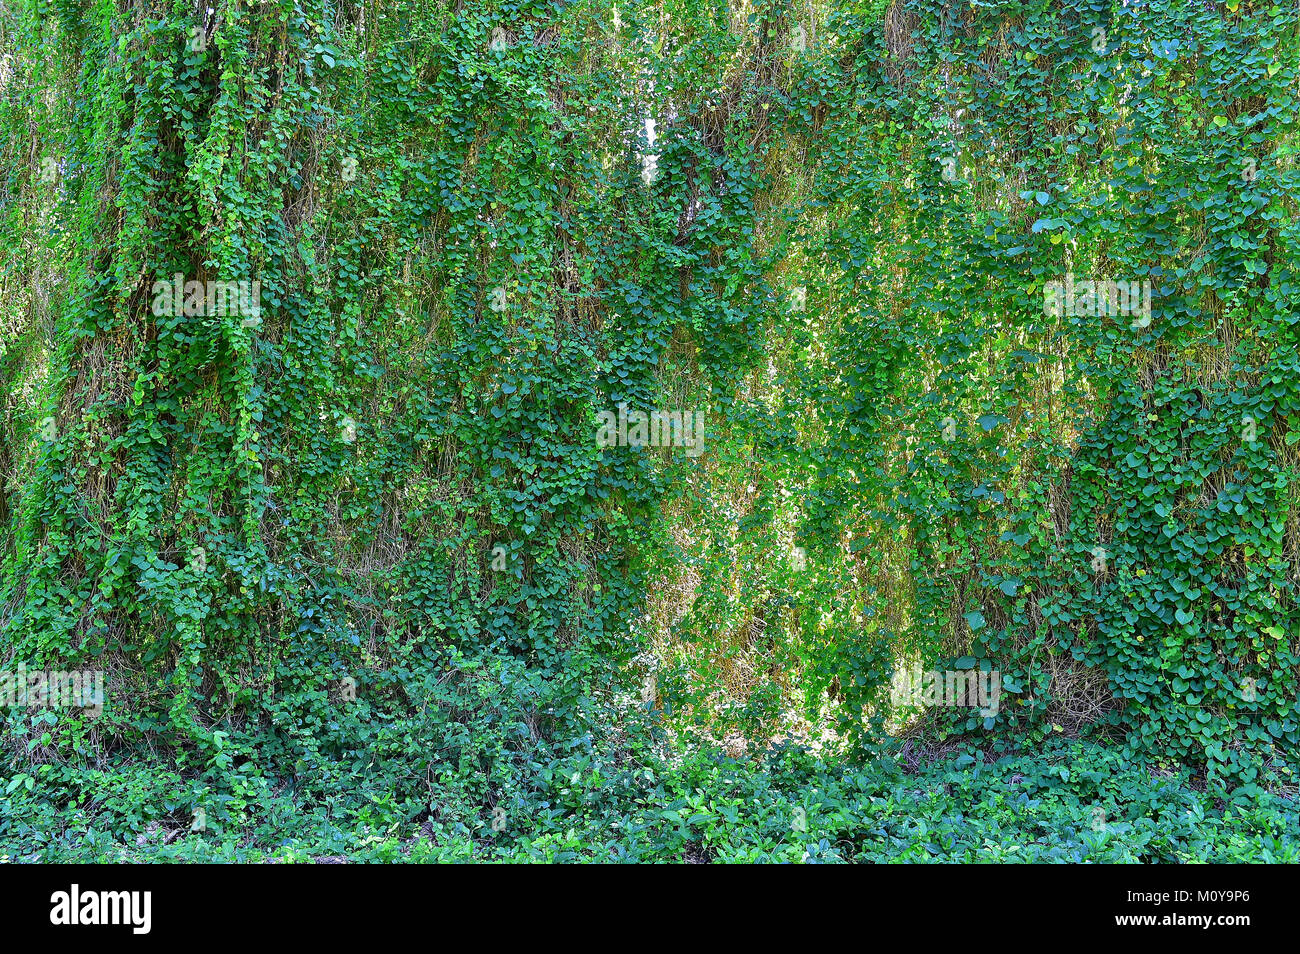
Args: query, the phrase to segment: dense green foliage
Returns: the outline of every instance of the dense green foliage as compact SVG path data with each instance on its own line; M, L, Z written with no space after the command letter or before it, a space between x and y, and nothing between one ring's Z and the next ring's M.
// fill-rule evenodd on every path
M1020 756L985 765L969 755L913 773L891 764L845 770L793 752L775 753L756 764L696 755L675 766L587 758L553 767L544 789L519 806L527 823L476 827L444 818L424 818L420 804L395 797L369 774L364 792L352 777L284 787L255 772L242 776L240 796L222 798L206 832L192 832L186 811L196 793L179 775L137 767L123 772L87 774L81 783L90 800L70 811L59 811L19 790L0 798L0 860L173 861L320 861L441 862L445 861L888 862L1294 863L1300 860L1300 824L1293 799L1243 793L1226 802L1204 793L1182 773L1154 777L1125 765L1113 751L1075 746L1053 750L1048 758Z
M286 837L293 852L394 854L423 819L440 834L410 854L564 858L854 859L1007 856L1054 860L1296 859L1295 771L1300 765L1300 291L1296 117L1300 103L1300 14L1266 2L827 0L414 0L34 0L0 11L0 665L106 671L103 713L12 710L0 841L17 855L83 849L111 859L129 834L203 810L215 834L255 829L256 858ZM905 709L890 684L911 663L997 671L1001 708L937 710L910 731L977 761L905 772L895 760ZM598 416L620 405L703 414L704 452L600 444ZM260 282L261 314L160 313L156 282ZM1052 309L1051 285L1068 279L1150 283L1144 320ZM1064 736L1087 738L1078 779L1058 760L1017 754ZM821 755L757 759L787 736ZM1125 828L1083 827L1103 802ZM232 849L186 838L177 857ZM793 806L806 807L808 835L790 827Z

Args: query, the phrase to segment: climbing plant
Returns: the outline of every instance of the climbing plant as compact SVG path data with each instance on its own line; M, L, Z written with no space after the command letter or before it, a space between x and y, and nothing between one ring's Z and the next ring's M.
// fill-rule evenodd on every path
M61 0L7 6L0 16L0 382L5 390L0 448L0 662L106 671L107 701L98 717L44 712L9 723L13 757L44 765L97 758L121 746L164 745L181 766L226 775L239 757L261 753L302 774L356 751L407 766L410 786L462 785L489 802L556 753L587 750L635 721L759 745L790 734L863 755L907 721L890 682L912 663L995 671L1002 698L996 714L960 708L927 729L1015 747L1055 732L1113 737L1133 757L1190 763L1247 783L1294 759L1300 642L1296 259L1297 12L1272 3L672 0L305 2L301 0ZM696 443L597 438L606 414L673 413Z

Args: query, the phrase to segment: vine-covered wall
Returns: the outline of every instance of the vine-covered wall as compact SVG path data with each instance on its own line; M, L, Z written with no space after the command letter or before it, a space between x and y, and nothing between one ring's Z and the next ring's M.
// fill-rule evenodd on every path
M1007 746L1055 732L1109 732L1137 756L1191 762L1248 781L1295 756L1300 549L1296 208L1297 11L1260 2L744 3L722 0L352 3L64 0L17 5L0 18L0 383L5 388L0 447L0 661L105 670L107 703L97 719L46 712L10 723L13 752L38 764L77 762L147 741L210 768L260 747L302 770L364 738L374 758L407 758L385 727L418 712L426 742L413 778L460 759L489 771L614 732L630 711L758 743L794 731L869 747L903 719L890 680L914 661L996 671L1002 705L988 717L963 708L949 727ZM627 412L677 414L686 440L647 438Z

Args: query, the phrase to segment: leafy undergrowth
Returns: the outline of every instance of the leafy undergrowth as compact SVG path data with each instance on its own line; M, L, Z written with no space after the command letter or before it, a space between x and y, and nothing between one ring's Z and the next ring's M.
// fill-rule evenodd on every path
M245 783L219 795L144 763L86 775L80 795L56 797L49 787L12 775L0 800L0 858L9 861L155 862L160 861L291 863L483 861L891 862L1300 862L1300 822L1293 790L1268 791L1252 786L1215 792L1185 772L1128 766L1110 749L1064 741L1050 751L1008 757L988 765L968 752L913 772L888 756L862 767L830 764L800 750L774 751L758 762L738 761L711 750L698 750L672 764L649 760L596 763L588 756L539 768L531 795L468 814L448 804L426 804L357 785L352 777L316 778L312 784L245 775ZM200 797L212 807L197 831L191 804Z

